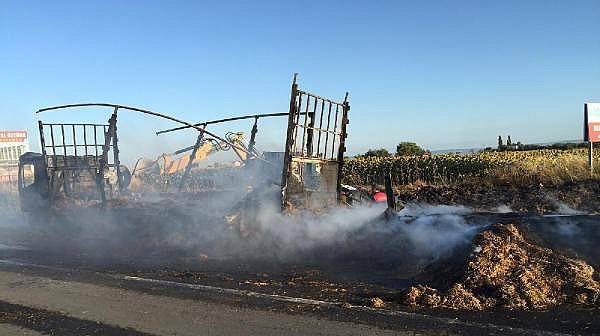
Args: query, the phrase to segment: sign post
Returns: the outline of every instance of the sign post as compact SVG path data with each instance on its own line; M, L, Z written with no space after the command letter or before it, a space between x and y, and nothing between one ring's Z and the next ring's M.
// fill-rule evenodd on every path
M589 152L588 158L590 170L590 174L592 177L594 172L593 159L593 147L594 142L600 142L600 103L584 103L584 141L587 141L589 144Z

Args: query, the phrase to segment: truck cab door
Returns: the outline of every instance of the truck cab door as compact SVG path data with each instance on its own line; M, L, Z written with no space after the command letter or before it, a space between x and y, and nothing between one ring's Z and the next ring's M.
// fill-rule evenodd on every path
M49 204L48 178L44 156L36 153L24 153L19 160L18 185L21 208L24 212L31 212L48 208Z

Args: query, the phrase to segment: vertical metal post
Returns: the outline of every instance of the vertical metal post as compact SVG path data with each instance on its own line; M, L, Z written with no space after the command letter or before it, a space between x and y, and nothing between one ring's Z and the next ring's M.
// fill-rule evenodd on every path
M335 155L334 156L335 150L336 136L338 123L339 109L339 104L336 103L336 107L334 121L334 126L333 131L332 142L331 159L334 159ZM338 150L339 152L339 147Z
M324 112L325 100L322 100L321 103L321 109L319 121L319 127L317 145L317 156L320 157L321 157L320 146L321 142L321 138L323 131L322 127L323 125L323 116Z
M86 128L87 128L85 124L83 124L83 132L84 148L86 160L86 165L87 163L88 150L87 137L87 133Z
M73 145L74 151L74 155L77 160L77 144L76 137L75 124L74 124L70 126L72 126Z
M45 141L43 124L41 120L39 120L38 123L39 130L40 136L41 151L43 162L44 175L46 180L46 187L48 191L48 194L50 205L52 201L52 197L51 188L48 169L47 154ZM33 173L37 175L37 172Z
M63 169L61 169L63 181L63 190L66 196L68 196L69 191L68 190L67 171L69 170L65 170L64 167L68 167L67 152L66 142L65 137L64 124L60 124L61 129L61 133L63 149Z
M254 123L251 131L251 135L249 143L248 148L249 155L247 159L254 157L254 152L255 142L257 131L257 127L258 117L259 116L255 117Z
M292 148L293 134L296 127L294 126L296 125L294 121L296 112L296 99L298 87L296 80L297 80L297 73L295 73L292 84L288 119L288 124L284 157L283 167L282 171L281 192L281 206L282 212L286 207L286 198L287 184L288 174L290 169L291 163Z
M67 166L67 149L65 140L65 136L64 125L62 124L60 125L61 129L61 133L63 150L63 161L64 159L63 165Z
M204 129L206 128L206 124L204 124L197 138L197 140L190 156L190 158L185 169L180 182L178 189L178 192L182 190L185 182L191 170L192 165L198 150L202 142L204 135Z
M311 95L307 95L306 109L305 114L303 120L303 126L302 128L303 130L300 155L305 157L305 149L307 149L305 139L307 131L308 122L309 114L310 99ZM314 103L316 104L316 98L317 100L316 96L314 99Z
M330 127L330 120L332 109L332 102L330 101L329 100L328 116L326 129L327 131L325 135L325 142L323 154L323 159L327 159L328 151L328 146ZM333 137L335 137L335 134L333 134Z
M95 164L98 165L97 159L98 161L98 148L97 131L98 125L94 125L94 129L93 127L94 133L94 145L96 161Z
M114 164L118 183L119 191L123 191L124 187L121 175L120 163L118 143L117 129L118 107L115 107L112 118L113 127L112 128L112 136Z
M298 129L297 125L301 124L300 123L300 118L301 114L300 112L302 105L302 97L303 95L301 91L297 96L298 101L297 105L296 116L296 121L294 127L294 134L292 138L293 142L293 146L291 154L299 152L297 150L297 139ZM307 97L307 102L309 99L309 97Z
M53 162L51 166L53 168L55 168L57 164L56 147L55 142L53 129L53 125L51 123L50 128L50 135L51 139L53 155Z
M342 114L342 118L340 128L340 140L337 159L338 163L337 186L337 195L338 205L341 201L341 187L342 175L344 160L344 154L346 150L345 146L345 142L347 135L347 125L349 122L348 117L348 113L350 109L350 106L348 102L348 92L346 92L343 105Z
M104 178L104 171L107 165L108 157L108 151L110 150L113 131L112 129L115 124L113 120L117 119L114 113L109 120L108 131L104 125L103 128L104 138L104 142L102 145L102 151L99 164L97 175L97 186L101 196L102 206L105 207L106 203L105 183Z
M307 156L312 158L313 154L313 144L315 119L318 102L318 98L316 97L315 96L313 111L308 113L306 117L309 118L307 133L307 142L306 140Z

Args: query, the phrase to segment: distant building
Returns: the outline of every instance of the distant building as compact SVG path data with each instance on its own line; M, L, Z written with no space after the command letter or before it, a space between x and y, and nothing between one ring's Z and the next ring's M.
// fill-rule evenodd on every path
M0 131L0 167L4 167L17 166L19 161L19 157L25 152L29 151L29 147L27 133L26 131Z
M521 142L513 143L510 135L508 135L507 140L505 145L502 141L502 137L498 135L498 150L517 150L522 146Z

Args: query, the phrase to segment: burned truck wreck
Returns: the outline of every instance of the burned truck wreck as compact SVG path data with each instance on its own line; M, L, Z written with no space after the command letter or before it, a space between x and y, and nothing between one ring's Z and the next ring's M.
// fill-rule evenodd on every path
M282 210L300 209L317 210L348 203L342 183L342 173L343 159L346 148L345 143L347 137L348 113L350 109L347 92L343 101L339 102L300 89L295 75L291 89L291 95L288 113L277 113L242 116L193 124L203 130L209 125L247 119L254 119L250 135L250 140L247 148L250 153L245 163L245 167L262 166L261 171L278 171L280 183L280 202ZM287 126L285 147L283 152L258 152L256 148L256 140L260 118L287 117ZM183 126L157 132L158 135L192 127ZM196 143L201 143L203 134L201 130Z
M342 171L350 106L347 92L342 102L311 93L300 88L295 74L291 87L289 111L285 113L255 114L194 123L183 121L169 115L129 106L103 103L86 103L57 106L40 109L37 113L67 109L79 109L91 107L113 109L107 124L95 123L52 123L38 122L41 153L26 153L20 159L19 190L23 210L32 211L44 207L54 207L58 201L80 200L96 202L104 207L110 199L127 199L131 192L131 180L143 170L136 166L132 174L128 168L121 164L117 123L119 112L134 112L169 120L178 123L178 127L155 132L159 135L184 129L194 129L198 132L193 145L172 153L181 157L170 160L177 164L177 169L161 169L158 174L168 178L177 177L177 183L170 183L170 189L162 192L179 194L199 191L190 187L190 176L206 174L206 170L197 169L198 164L213 150L234 150L241 162L232 169L242 172L244 176L254 176L248 171L260 171L262 175L269 174L269 188L265 188L264 180L259 184L255 178L245 178L246 190L262 193L274 191L272 197L277 198L283 212L299 210L321 211L327 208L356 203L360 198L355 189L342 185ZM287 116L285 147L283 152L262 152L257 149L257 138L260 119ZM226 123L240 120L253 120L248 143L242 141L243 137L220 136L208 130L211 125Z

